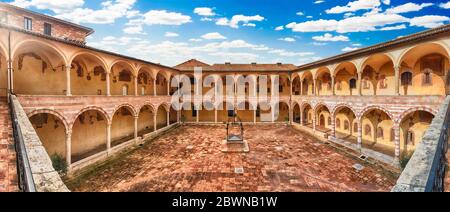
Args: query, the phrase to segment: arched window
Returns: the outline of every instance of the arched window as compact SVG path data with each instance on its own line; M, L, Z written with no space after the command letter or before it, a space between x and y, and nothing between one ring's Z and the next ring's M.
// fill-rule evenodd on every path
M344 130L349 130L349 126L350 128L348 120L345 120L344 123Z
M145 94L145 88L146 90L145 86L141 86L141 95L144 96Z
M341 121L338 117L336 120L336 128L339 128L340 130L341 125Z
M332 120L330 116L329 115L327 122L328 120L328 125L331 126L332 124L332 122L331 124Z
M387 82L386 75L381 75L379 79L379 85L380 89L386 89L388 87Z
M372 132L371 134L371 129L370 125L366 124L364 128L364 132L366 136L371 136Z
M356 79L352 79L349 81L350 87L350 89L356 89L357 87L357 80Z
M423 73L422 78L422 86L431 86L432 84L432 70L430 69L424 69L422 75Z
M128 85L124 84L122 87L122 94L123 96L127 96L128 94Z
M408 71L407 71L403 73L402 72L401 79L401 85L404 86L411 86L412 84L412 73Z
M363 84L362 82L363 86L363 89L370 89L370 79L367 77L366 76L363 80Z
M384 139L384 135L383 128L379 127L378 126L377 133L377 138Z
M395 131L393 127L390 132L390 141L393 142L395 141Z

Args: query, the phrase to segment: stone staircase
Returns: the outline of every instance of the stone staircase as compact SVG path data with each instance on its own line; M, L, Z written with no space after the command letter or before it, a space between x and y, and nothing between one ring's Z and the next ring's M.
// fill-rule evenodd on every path
M16 153L14 145L13 136L12 126L8 108L7 99L5 98L0 98L0 192L11 192L18 191L18 185L16 165Z

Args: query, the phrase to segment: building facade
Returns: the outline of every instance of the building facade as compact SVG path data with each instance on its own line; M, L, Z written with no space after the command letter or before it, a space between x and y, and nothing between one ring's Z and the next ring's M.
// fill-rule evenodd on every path
M91 29L0 3L0 90L3 97L10 93L16 95L34 127L49 156L56 154L64 157L73 171L110 156L124 147L147 139L179 123L201 123L218 124L226 122L236 113L241 121L248 124L271 123L285 123L321 138L341 144L387 163L397 165L402 156L413 152L446 97L450 92L450 26L444 26L373 46L297 67L289 64L208 64L193 59L174 67L170 67L93 48L85 45L86 36L93 33ZM172 96L180 87L180 82L173 84L180 76L187 76L191 82L204 82L204 79L211 78L209 85L192 86L192 101L183 103L183 109L172 107ZM216 90L217 84L225 84L228 76L234 83L243 85L240 92L238 86L221 90ZM263 91L259 89L261 83L267 84L267 90ZM219 93L225 94L219 103L216 99ZM260 93L268 94L268 99L260 99ZM273 93L277 93L276 102L270 101ZM266 114L270 119L261 119ZM198 68L202 70L201 75L197 73Z

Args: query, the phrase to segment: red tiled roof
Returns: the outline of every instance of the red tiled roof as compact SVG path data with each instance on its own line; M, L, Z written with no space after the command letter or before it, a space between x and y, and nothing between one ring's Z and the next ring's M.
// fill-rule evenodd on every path
M203 71L294 71L297 67L292 64L284 64L280 63L274 64L259 64L255 63L247 64L230 64L232 63L218 64L210 65L206 63L199 61L195 59L192 59L173 67L182 71L194 71L194 67L199 67L203 68Z

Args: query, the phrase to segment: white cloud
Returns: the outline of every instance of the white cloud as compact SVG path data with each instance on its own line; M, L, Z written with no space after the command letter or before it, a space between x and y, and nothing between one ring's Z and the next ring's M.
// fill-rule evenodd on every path
M381 6L381 4L380 0L355 0L357 1L350 2L345 6L337 6L325 11L326 13L331 14L336 14L348 12L353 12L361 10L370 10L375 8Z
M188 40L191 42L199 42L204 41L202 39L192 38Z
M216 15L213 10L212 8L204 7L194 8L194 13L201 16L214 16Z
M63 11L61 10L53 10L56 14L54 17L67 20L77 23L105 24L110 24L115 22L115 20L127 16L137 0L116 0L114 1L107 1L102 3L102 8L98 10L87 8L71 8L68 10ZM57 5L63 1L52 1Z
M326 20L322 19L298 23L293 22L287 25L286 27L291 29L295 32L328 32L335 31L340 33L355 32L360 32L375 31L384 26L394 24L409 22L409 19L397 14L388 14L378 13L376 14L367 14L363 16L356 16L343 19L338 21L336 20Z
M69 11L75 8L78 8L84 5L84 0L66 0L62 1L46 0L15 0L15 1L10 4L12 4L19 7L26 8L34 7L40 10L51 10L56 13L68 12Z
M178 33L170 32L166 32L165 35L165 37L179 37L179 34Z
M444 9L450 9L450 1L446 3L441 3L439 6Z
M316 53L310 52L295 52L289 51L282 49L271 49L273 50L269 50L268 53L273 54L278 54L279 56L288 57L298 57L311 56L315 54Z
M203 39L208 40L220 40L227 39L226 37L217 32L211 32L213 33L208 33L201 36Z
M277 40L288 42L295 42L296 40L296 39L289 37L284 37L286 38L281 38Z
M336 36L331 35L333 34L327 33L321 36L316 36L312 37L312 39L317 41L324 42L334 42L343 41L347 41L351 40L346 36L342 35Z
M323 0L318 0L313 3L315 4L320 4L326 2Z
M410 3L405 3L407 4L400 5L386 10L386 13L393 13L398 14L403 13L414 12L422 10L424 8L429 7L435 5L432 3L423 3L419 5L420 4Z
M251 25L248 24L253 21L257 21L259 22L265 20L265 18L259 15L252 16L238 15L234 15L230 20L227 18L221 18L216 21L216 24L219 25L224 26L228 26L234 28L239 28L239 24L242 22L244 25L249 26L256 26L253 24L254 25L249 24Z
M280 31L284 30L284 26L279 26L275 28L276 31Z
M346 47L341 50L344 52L348 52L357 50L360 48L354 47Z
M429 15L425 15L427 16L416 17L411 19L410 24L410 26L415 26L429 28L434 28L443 25L447 22L450 21L450 18L449 18L445 16Z
M296 15L301 16L305 15L304 14L303 12L297 12Z
M391 26L380 28L380 31L385 31L398 30L405 29L407 28L405 24L400 24L402 25Z
M138 25L139 26L132 26L124 28L123 31L126 34L141 34L145 35L146 33L143 32L143 27Z
M327 43L315 42L313 42L312 45L317 46L324 46L329 45Z
M143 15L142 23L148 25L180 25L192 22L191 17L180 13L165 11L167 10L151 10Z

